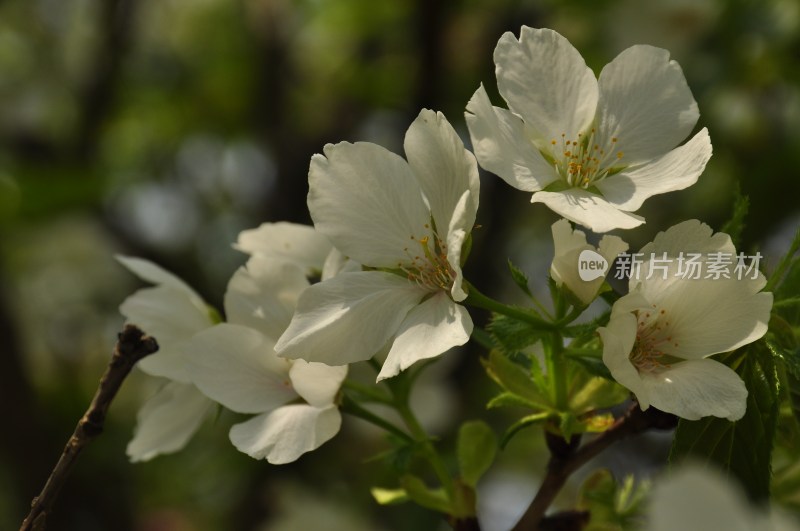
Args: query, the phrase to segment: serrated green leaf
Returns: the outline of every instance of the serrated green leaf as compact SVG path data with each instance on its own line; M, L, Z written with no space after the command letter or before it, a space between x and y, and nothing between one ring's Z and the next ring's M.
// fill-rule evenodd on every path
M574 338L577 340L583 340L596 337L596 331L598 327L607 325L610 318L610 310L607 311L587 323L576 324L565 328L562 333L566 337Z
M508 265L512 278L517 286L527 295L532 298L533 296L528 286L529 282L527 275L514 265L509 258Z
M470 487L475 487L479 479L488 469L494 460L497 449L497 440L495 434L485 422L477 420L466 422L462 425L459 431L457 443L457 455L462 481Z
M402 488L407 494L409 498L420 506L447 514L451 514L452 510L451 505L443 488L439 488L433 489L428 487L423 480L413 475L408 474L400 477L400 483Z
M785 370L784 382L792 416L800 427L800 347L797 343L797 338L789 325L781 318L773 315L770 324L770 330L765 343L769 350Z
M507 353L516 353L534 344L542 338L547 333L540 330L535 329L529 324L507 316L498 314L493 314L492 319L487 328L490 332L496 343L500 349Z
M753 500L760 501L768 498L770 489L771 457L778 416L779 396L778 382L775 363L762 341L745 348L742 361L737 370L748 390L747 407L744 417L734 422L714 417L707 417L697 421L680 420L670 454L670 461L674 462L685 457L713 462L736 477Z
M404 489L386 489L378 487L373 487L370 491L376 502L381 505L390 505L397 504L409 501L410 499L407 493Z
M738 183L734 190L734 202L731 217L722 227L720 231L731 236L732 242L738 248L742 231L745 226L745 221L749 208L749 197L742 194Z
M488 360L484 360L485 367L490 377L506 391L517 396L533 409L550 409L550 401L546 390L540 389L527 370L512 361L501 352L495 350L490 352Z

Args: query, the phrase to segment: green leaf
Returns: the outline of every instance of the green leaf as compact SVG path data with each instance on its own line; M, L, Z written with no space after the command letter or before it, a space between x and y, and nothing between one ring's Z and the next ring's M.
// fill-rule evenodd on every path
M492 319L487 328L491 333L498 347L507 353L512 354L520 351L540 340L547 333L540 330L535 329L528 323L503 315L497 314L493 314Z
M492 350L488 359L483 362L487 372L492 379L506 391L517 396L529 407L535 409L547 409L551 408L549 396L546 389L540 389L532 378L529 372L497 350Z
M608 380L614 380L608 368L602 360L602 359L596 357L578 356L570 356L570 359L579 364L590 374Z
M607 325L610 318L610 309L587 323L582 323L566 327L562 332L565 337L575 338L582 341L597 337L596 332L598 327Z
M752 499L758 501L767 499L769 495L771 468L771 456L778 417L779 393L777 373L773 359L763 342L759 341L734 354L734 359L742 360L736 372L742 377L748 390L746 415L734 422L714 417L707 417L697 421L680 420L670 454L671 463L685 457L712 462L737 477Z
M599 469L590 475L585 481L581 487L579 495L578 508L589 511L591 519L585 531L621 531L626 529L637 528L644 506L643 502L646 498L650 485L647 481L636 483L632 475L626 476L620 486L608 469Z
M508 428L501 438L500 447L504 448L517 432L527 427L532 426L545 421L553 415L551 412L541 412L535 414L529 415L522 418L517 421Z
M528 286L529 282L527 275L514 265L509 258L508 265L512 278L517 286L527 295L532 298L533 296Z
M495 434L485 422L477 420L466 422L462 425L459 431L457 443L457 455L462 481L470 487L475 487L479 479L486 471L494 460L497 449L497 440Z
M420 506L447 514L452 514L451 505L448 499L445 491L441 488L434 489L430 488L419 478L410 474L400 477L400 483L402 488L407 494L409 498Z
M373 487L370 491L376 502L381 505L391 505L406 502L410 499L407 493L404 489L386 489L378 487Z
M573 368L571 381L568 392L569 398L568 408L577 415L593 410L607 408L621 403L629 397L629 391L614 381L596 376L591 376L579 368Z
M727 233L731 238L735 246L738 248L742 231L745 225L744 221L749 209L749 197L741 194L741 191L738 182L734 192L734 200L733 211L730 218L722 227L720 232Z
M529 401L515 394L508 392L501 392L501 393L492 398L486 405L487 409L492 409L502 407L523 407L530 408L531 404Z

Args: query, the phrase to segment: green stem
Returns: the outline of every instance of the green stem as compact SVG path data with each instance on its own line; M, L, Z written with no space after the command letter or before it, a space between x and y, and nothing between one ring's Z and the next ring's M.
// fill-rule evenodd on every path
M555 326L547 321L543 320L527 310L506 305L488 297L480 292L472 285L465 282L464 285L468 293L468 296L464 303L500 314L515 318L520 321L525 322L540 330L552 330Z
M343 395L342 402L339 409L343 412L362 419L387 431L411 444L416 440L398 427L366 409L361 406L347 395Z
M564 362L564 355L563 338L559 332L553 332L551 336L551 342L547 354L547 360L548 374L551 375L553 386L553 396L555 405L558 410L565 410L567 406L567 393L566 366Z
M602 358L602 350L597 349L585 348L575 348L569 347L563 350L563 355L570 357L583 357Z
M349 389L367 398L371 401L391 405L393 404L392 398L385 393L375 388L367 386L351 380L344 380L342 387L346 389Z
M425 456L446 492L449 500L454 500L455 490L452 478L432 443L429 437L408 405L406 403L397 405L397 411L401 416L413 437L422 448Z

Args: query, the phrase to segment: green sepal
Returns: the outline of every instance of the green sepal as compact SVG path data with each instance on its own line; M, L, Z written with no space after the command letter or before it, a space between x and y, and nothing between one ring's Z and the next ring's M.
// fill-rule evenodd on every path
M467 235L462 245L460 257L460 263L459 265L463 268L470 254L472 249L473 241L472 233L470 231Z

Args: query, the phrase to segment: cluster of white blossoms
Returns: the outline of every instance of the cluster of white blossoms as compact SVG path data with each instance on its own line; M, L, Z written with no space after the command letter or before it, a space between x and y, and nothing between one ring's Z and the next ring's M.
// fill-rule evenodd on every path
M225 323L213 318L214 313L193 290L171 274L142 259L119 257L121 262L144 280L158 285L154 288L142 289L124 301L120 309L128 320L150 331L159 340L160 352L139 365L144 372L167 380L158 392L140 411L135 435L128 447L128 454L134 462L181 449L198 428L214 402L236 412L257 415L248 421L232 427L229 438L240 451L275 464L289 463L308 451L316 449L339 431L342 419L334 401L347 372L347 367L279 358L274 349L275 343L290 322L299 296L309 285L306 275L318 270L327 276L336 268L323 262L333 252L329 244L309 227L283 223L262 225L258 230L242 233L239 248L254 254L231 278L224 297Z
M142 361L141 369L167 382L139 413L139 425L128 452L137 461L182 447L215 403L255 417L232 428L229 438L241 452L276 463L287 463L336 435L342 421L336 404L349 364L386 354L377 381L396 376L420 360L433 358L469 341L474 325L466 307L471 288L461 273L479 203L479 164L563 217L551 226L556 251L549 274L579 311L596 299L606 277L582 280L577 273L581 252L596 252L608 264L629 247L619 236L606 235L595 249L569 220L596 232L636 227L645 221L633 213L650 196L688 187L698 179L711 155L711 144L705 128L679 147L697 123L699 112L681 70L665 50L639 45L625 50L595 76L569 42L553 30L524 28L519 39L507 32L494 52L498 87L509 108L494 107L482 86L467 105L466 119L475 155L468 150L443 114L424 109L408 129L404 141L405 158L372 143L326 145L310 162L308 205L314 228L277 222L241 234L236 247L252 256L230 281L225 297L224 322L183 282L145 260L119 258L127 268L156 287L140 290L122 304L122 314L158 339L162 351ZM653 406L691 420L710 415L736 420L745 413L747 389L733 370L707 357L748 344L765 334L773 299L761 274L743 279L687 279L673 273L663 278L631 279L628 293L614 303L608 325L600 329L603 360L615 379L632 391L643 409ZM673 257L684 251L736 253L730 238L693 219L661 232L641 253ZM312 284L306 277L317 272L322 280Z

